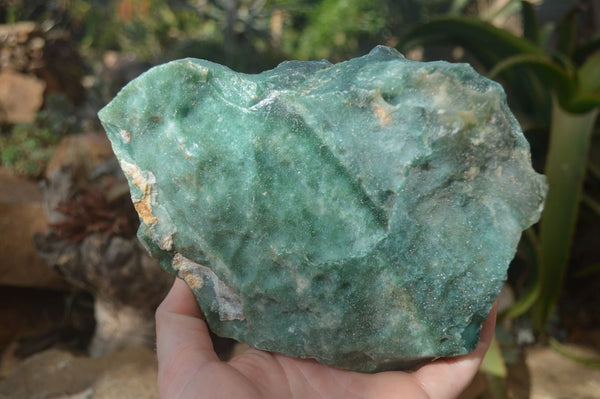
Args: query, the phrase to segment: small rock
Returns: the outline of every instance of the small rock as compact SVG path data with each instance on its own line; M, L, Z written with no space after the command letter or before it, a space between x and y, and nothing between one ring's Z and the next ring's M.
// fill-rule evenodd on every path
M0 123L15 124L15 123L32 122L35 120L36 114L43 104L45 85L44 81L32 76L9 70L0 71Z
M68 285L60 275L50 268L37 253L32 241L35 234L43 232L47 229L47 219L41 190L35 182L16 176L5 169L0 168L0 253L2 257L0 261L0 285L7 285L59 289L67 289Z
M47 398L51 397L70 398L102 399L117 398L158 399L158 392L156 387L157 371L156 356L152 350L140 348L130 348L106 357L98 358L92 358L74 355L69 352L54 349L43 352L26 359L18 366L4 379L0 381L0 399L14 399Z
M60 92L65 94L74 102L80 101L85 94L81 82L85 72L84 62L78 52L76 42L71 39L69 32L59 29L44 30L37 24L30 22L18 22L20 23L0 25L0 71L10 70L39 78L45 85L45 94Z
M96 330L89 352L95 356L107 355L127 346L138 345L152 346L154 342L154 310L170 287L173 277L160 269L135 237L135 230L139 222L128 194L127 185L105 135L91 133L65 137L61 142L47 168L44 194L50 227L45 233L36 235L34 241L39 254L46 262L61 273L68 282L93 294L96 301Z
M140 309L136 307L120 304L115 304L111 298L99 297L95 301L94 306L96 322L96 329L88 351L92 357L98 357L117 352L129 346L138 347L153 347L155 340L155 325L152 309Z
M114 157L109 142L104 134L92 133L77 135L72 135L62 138L46 167L45 176L44 195L49 223L56 223L65 220L65 216L58 209L72 198L81 188L85 188L93 178L96 169Z
M70 135L62 138L46 168L45 174L47 179L59 169L67 167L71 168L76 180L80 180L85 179L93 173L94 169L114 156L111 148L110 143L105 134L99 133L86 133L78 135Z

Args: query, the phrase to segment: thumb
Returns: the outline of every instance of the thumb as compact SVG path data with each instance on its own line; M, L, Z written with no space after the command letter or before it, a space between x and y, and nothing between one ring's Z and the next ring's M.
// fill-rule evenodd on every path
M497 307L497 302L495 302L486 320L483 325L479 342L475 350L469 354L452 358L441 359L424 366L411 375L417 379L425 391L432 398L458 397L461 392L467 387L476 374L483 359L488 349L493 336L496 319Z
M208 328L202 314L190 289L182 280L176 279L170 291L158 308L155 315L156 320L157 354L159 370L158 385L161 392L169 392L171 387L179 387L186 381L200 368L209 363L219 361L213 347Z

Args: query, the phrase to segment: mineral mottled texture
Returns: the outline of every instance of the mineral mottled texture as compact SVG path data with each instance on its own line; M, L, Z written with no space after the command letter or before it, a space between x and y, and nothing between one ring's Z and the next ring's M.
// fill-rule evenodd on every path
M408 366L427 358L465 354L475 348L482 325L503 282L522 230L539 220L546 189L545 178L532 170L528 144L506 104L502 86L481 76L466 64L413 62L388 47L377 47L368 55L333 65L328 62L285 62L272 70L254 75L241 74L205 60L185 59L155 67L126 86L99 114L130 184L132 197L142 222L138 236L165 269L183 278L192 289L213 331L256 347L299 357L310 357L338 367L370 372Z

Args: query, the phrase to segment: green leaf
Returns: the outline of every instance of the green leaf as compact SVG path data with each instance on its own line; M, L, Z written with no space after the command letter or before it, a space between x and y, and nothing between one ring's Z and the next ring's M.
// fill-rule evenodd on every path
M600 273L600 263L599 263L583 269L575 274L576 279L577 278L588 278L588 277L597 273Z
M490 8L486 7L482 9L478 16L480 18L486 21L492 21L498 18L503 18L518 13L521 8L521 0L505 0L500 2L494 2L490 3Z
M518 37L507 31L496 27L491 24L472 17L442 17L425 24L419 24L411 28L400 39L400 50L406 52L414 46L430 44L448 44L461 46L477 59L483 68L489 70L505 59L520 54L536 55L540 57L544 55L542 49L528 40ZM524 73L520 70L511 72L504 76L504 82L514 104L525 112L540 115L544 114L550 102L550 97L545 83L538 79L534 73Z
M2 163L6 166L14 166L23 155L23 152L19 149L13 146L6 146L2 151L1 155L1 159Z
M598 216L600 216L600 203L590 196L584 193L582 196L582 203L588 207L591 210Z
M584 62L589 56L599 51L600 51L600 35L596 35L596 37L588 41L577 47L574 51L573 58L576 62L580 64Z
M525 294L520 296L519 298L506 312L503 316L512 319L520 316L524 314L531 309L538 299L540 295L540 290L541 286L537 278L533 287Z
M565 17L558 27L556 49L566 55L570 57L573 55L575 48L577 33L577 29L576 14L575 9L571 9L565 16Z
M571 110L575 112L586 112L600 106L600 53L597 53L590 56L582 66L576 73L577 87L577 92L571 102Z
M600 92L600 52L589 57L579 70L577 78L578 80L578 92L584 94L595 93Z
M470 0L454 0L452 3L451 8L450 6L449 14L454 14L452 15L460 14L463 10L468 4Z
M432 43L445 43L459 45L471 52L488 69L492 68L496 63L505 58L518 54L543 54L542 50L527 40L519 37L505 30L498 28L491 24L472 17L443 17L424 24L419 24L408 30L400 39L399 49L405 52L416 46Z
M521 13L523 22L523 36L527 39L536 44L540 45L540 34L538 26L538 21L537 16L534 5L530 2L525 0L521 2L522 9Z
M567 269L574 230L581 198L587 156L598 110L577 114L566 111L555 102L553 108L549 150L547 155L545 172L549 187L544 209L540 223L540 258L539 277L541 281L540 294L533 313L534 328L538 331L544 331L559 299Z
M540 270L539 272L540 260L540 243L534 228L529 228L524 233L523 238L527 239L526 243L530 245L533 258L533 262L538 268L537 273L532 286L525 294L519 296L515 303L502 315L503 317L514 318L521 316L531 309L539 297L541 289Z
M570 111L576 113L583 113L588 112L600 106L600 93L596 93L598 94L579 95L574 98L570 101L569 108Z
M565 69L553 61L544 56L536 54L520 54L507 58L499 63L490 71L489 76L494 79L511 70L517 68L531 72L547 86L555 92L562 107L569 108L569 103L572 99L575 91L575 82Z
M574 361L587 367L596 368L600 369L600 359L592 354L588 356L577 353L567 347L555 339L550 337L549 341L550 347L556 352L562 356L566 358Z
M500 378L489 374L484 376L487 384L487 389L485 395L486 398L493 399L509 399L508 391L506 382L504 378Z
M487 374L502 378L505 378L507 374L507 371L504 359L498 340L494 337L491 342L488 350L484 358L480 368L481 371Z

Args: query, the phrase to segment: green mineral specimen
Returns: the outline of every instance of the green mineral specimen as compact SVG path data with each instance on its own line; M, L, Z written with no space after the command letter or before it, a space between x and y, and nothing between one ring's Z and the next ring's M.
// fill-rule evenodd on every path
M469 65L440 62L423 63L408 60L393 49L379 46L366 56L339 63L290 61L257 75L242 74L208 61L187 58L153 68L126 86L99 114L131 187L131 195L141 220L138 236L165 269L183 278L192 289L213 331L262 349L299 357L309 357L338 367L369 372L410 366L425 359L464 354L476 348L482 323L502 285L522 231L539 219L546 191L545 178L532 170L528 144L507 105L501 86L477 74Z

